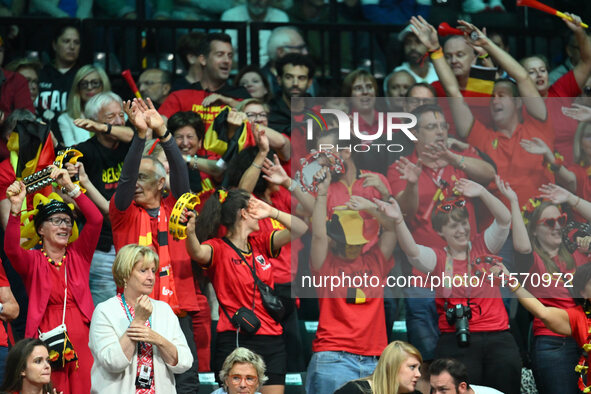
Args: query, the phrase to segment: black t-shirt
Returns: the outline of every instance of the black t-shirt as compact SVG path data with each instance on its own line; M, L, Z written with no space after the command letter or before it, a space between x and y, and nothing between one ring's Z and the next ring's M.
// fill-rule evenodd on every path
M120 142L116 149L111 149L104 147L98 140L95 135L92 138L76 146L84 155L79 159L84 165L85 170L91 182L106 200L110 200L116 190L119 181L122 165L130 145L127 143ZM103 220L103 223L97 249L105 252L109 251L113 243L111 225L107 217Z
M355 380L346 383L334 392L334 394L363 394L372 393L372 391L369 382L365 380Z
M61 73L52 64L46 64L39 73L39 95L37 105L38 115L43 116L45 110L49 110L54 111L56 119L58 115L66 110L67 101L67 97L72 85L74 77L78 69L77 67L73 67L65 73Z

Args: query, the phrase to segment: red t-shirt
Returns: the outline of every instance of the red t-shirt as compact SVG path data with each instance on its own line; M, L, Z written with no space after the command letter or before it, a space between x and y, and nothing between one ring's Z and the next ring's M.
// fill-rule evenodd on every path
M525 139L530 140L535 137L542 139L552 150L554 146L554 133L549 121L540 121L524 112L524 122L517 125L511 137L486 127L476 119L467 138L467 142L490 156L497 166L497 172L503 180L508 181L518 197L520 206L524 205L530 197L539 195L538 188L543 184L553 182L553 176L545 166L543 156L529 153L520 146L520 140ZM501 196L502 201L507 201ZM501 193L496 193L498 197Z
M327 192L327 212L328 218L332 217L335 207L340 206L344 206L350 199L353 195L363 197L373 202L373 198L383 198L376 188L372 187L364 187L365 178L359 178L359 174L372 173L372 171L358 170L358 176L351 187L348 187L343 181L339 181L331 183ZM364 247L363 252L368 251L377 241L379 229L379 224L373 216L361 210L360 215L364 219L363 232L364 236L369 242ZM380 179L391 194L390 186L386 178L382 174L378 174Z
M190 111L198 113L202 118L204 122L206 131L207 130L215 118L226 105L213 105L206 107L202 106L203 99L216 92L208 92L204 90L188 89L174 91L169 95L159 108L157 112L169 118L177 112L186 111Z
M218 238L210 239L202 244L212 246L212 256L210 265L207 269L220 304L224 306L227 312L231 317L241 307L252 309L253 297L255 301L254 311L261 322L261 326L256 335L282 335L282 327L267 312L262 302L260 291L254 291L254 280L250 266L254 263L257 277L269 286L274 287L273 274L273 269L270 258L275 256L271 248L273 232L251 234L248 239L251 249L251 253L243 255L249 266L247 266L233 248L222 239ZM219 314L219 321L217 325L217 332L232 331L236 330L220 307Z
M576 178L576 185L577 185L575 194L585 200L590 201L591 199L591 166L584 167L581 165L573 164L575 165L567 165L566 167L569 171L573 172ZM582 222L586 222L583 216L576 212L575 213L575 220Z
M8 337L5 328L3 324L0 324L0 346L7 347L8 345ZM0 260L0 287L10 287L10 285L7 279L5 271Z
M385 260L377 243L373 248L353 261L341 259L330 252L321 269L313 274L319 278L345 275L351 277L376 276L380 277L378 287L342 288L331 292L330 286L322 286L317 288L320 314L317 331L312 346L313 352L328 351L344 351L358 355L375 356L380 355L387 344L387 338L383 300L383 286L386 277L393 266L393 259ZM356 303L353 291L366 299L358 298ZM344 298L330 298L336 295Z
M297 270L297 264L292 264L291 254L292 248L291 242L281 248L280 253L275 257L270 257L269 259L273 267L274 282L282 284L291 282ZM291 212L291 193L283 188L282 188L271 194L272 206L283 212ZM280 222L271 218L267 218L259 221L260 230L252 234L253 235L269 233L273 231L280 231L286 228ZM292 261L296 263L297 259Z
M185 311L200 311L195 294L199 294L200 290L195 288L191 261L186 249L185 240L175 240L171 234L167 231L167 239L174 282L177 293L177 298L181 309ZM112 226L113 238L113 243L117 251L127 244L137 244L139 240L141 217L148 214L145 210L134 202L124 211L119 211L115 204L115 195L110 199L109 214ZM176 200L171 194L161 201L159 219L168 221ZM158 254L159 249L158 238L158 217L150 217L150 229L152 236L152 246ZM157 276L155 286L156 290L160 288L159 276Z
M471 332L501 331L509 328L508 316L501 297L499 287L491 287L490 281L486 279L481 287L455 287L450 290L439 286L436 290L436 301L439 317L439 327L441 332L455 332L455 327L448 324L445 314L445 302L448 301L448 308L458 304L466 304L469 299L471 305L472 317L469 321L469 328ZM491 254L484 242L484 233L480 233L472 240L469 260L473 261L480 256ZM446 270L447 253L444 249L436 248L436 266L431 273L432 276L441 276ZM459 260L453 259L453 275L462 277L468 272L466 260ZM471 268L470 276L474 276L477 270L488 271L489 267L484 263ZM484 276L488 277L485 271ZM449 296L446 295L449 290Z
M589 342L590 338L589 327L590 329L588 317L583 309L581 305L566 310L569 318L569 322L571 329L571 335L577 343L581 347ZM588 352L587 359L587 366L591 365L591 352Z
M534 276L527 283L527 289L541 302L546 306L564 309L574 308L576 305L568 289L564 285L563 281L558 282L553 278L550 288L542 285L534 287L530 284L537 284L537 277L541 277L542 274L550 272L546 268L540 256L534 251L533 256L534 261L529 273ZM558 272L563 273L574 273L576 267L584 264L588 261L587 257L578 251L576 251L572 254L575 261L575 268L571 269L567 269L566 264L560 260L557 256L552 259L558 268ZM548 329L540 319L534 317L533 325L534 335L542 335L561 336Z

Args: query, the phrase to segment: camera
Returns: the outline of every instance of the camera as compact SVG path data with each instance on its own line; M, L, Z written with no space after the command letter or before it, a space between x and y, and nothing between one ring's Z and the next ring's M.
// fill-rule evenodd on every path
M455 326L456 336L458 346L463 347L469 346L470 342L469 320L472 318L472 311L470 305L456 304L449 307L447 301L445 303L446 319L449 325Z

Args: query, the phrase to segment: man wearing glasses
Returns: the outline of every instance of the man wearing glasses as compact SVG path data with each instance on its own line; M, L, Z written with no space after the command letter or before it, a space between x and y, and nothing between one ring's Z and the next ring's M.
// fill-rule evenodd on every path
M138 82L139 89L143 99L150 98L155 106L160 106L168 96L171 90L171 75L168 71L154 68L145 70L140 76Z

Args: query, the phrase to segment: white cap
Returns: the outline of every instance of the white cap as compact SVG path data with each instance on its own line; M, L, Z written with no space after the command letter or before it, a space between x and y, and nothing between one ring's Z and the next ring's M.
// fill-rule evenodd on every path
M414 33L412 29L412 25L410 24L409 23L398 35L398 40L401 42L403 42L406 36L410 33Z

